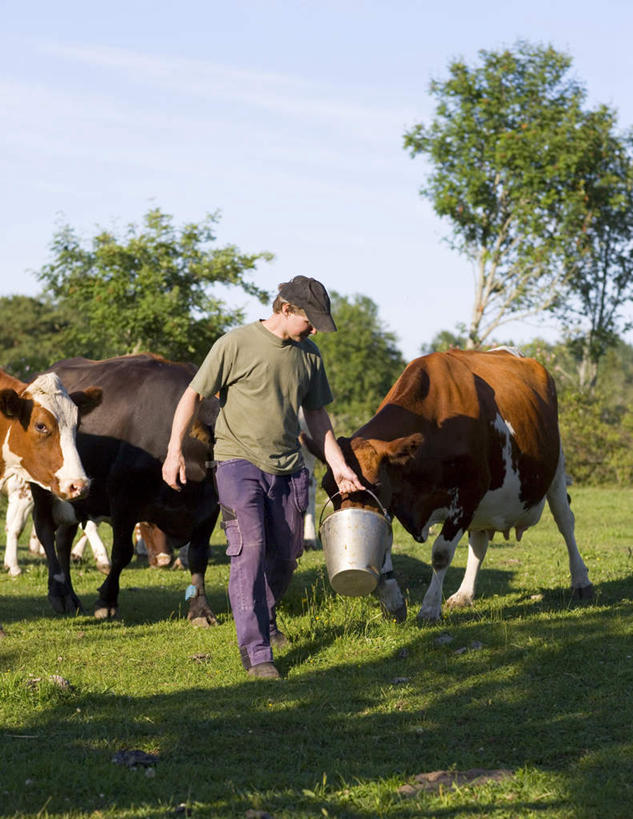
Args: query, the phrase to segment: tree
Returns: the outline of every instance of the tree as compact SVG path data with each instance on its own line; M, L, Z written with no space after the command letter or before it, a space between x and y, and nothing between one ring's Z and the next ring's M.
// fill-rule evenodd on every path
M438 101L431 125L417 124L405 134L404 144L412 156L425 155L432 169L420 193L431 201L437 214L452 222L452 246L472 260L475 270L475 298L468 331L468 347L480 346L500 324L535 314L556 305L567 276L564 253L584 226L586 180L592 173L601 146L612 130L615 115L606 107L584 112L585 90L568 74L572 59L550 47L537 47L520 41L513 50L479 52L481 64L472 68L458 59L450 64L448 80L431 82L430 92Z
M0 298L0 366L14 376L27 382L57 358L64 356L64 349L59 345L60 335L68 328L70 321L69 317L46 301L22 295Z
M463 327L458 327L456 332L448 330L442 330L435 334L429 343L421 345L421 354L427 354L433 352L443 352L453 348L465 349L467 341L463 334Z
M60 343L65 355L82 355L96 359L144 350L158 353L175 360L188 360L199 364L213 342L228 329L244 319L239 308L231 308L213 293L215 285L235 286L265 302L269 296L246 278L260 261L273 259L270 253L241 254L235 246L213 247L216 238L214 230L219 218L217 214L208 215L200 224L189 223L178 230L173 227L171 217L153 208L145 216L142 230L131 224L120 239L108 231L100 231L85 248L73 228L64 226L56 232L52 244L53 260L38 273L53 306L75 318L60 330Z
M370 418L405 366L405 360L396 345L395 335L384 328L379 318L377 305L369 298L358 294L350 298L331 292L332 313L339 331L332 334L319 334L315 339L321 351L334 397L331 413L334 417L335 430L339 434L350 434Z
M586 181L586 217L582 232L569 248L566 255L566 263L568 274L568 297L561 301L557 311L562 318L572 348L579 362L580 389L592 390L597 382L598 366L608 350L618 344L620 334L630 329L631 323L624 320L621 313L622 306L633 299L633 134L619 139L609 138L600 146L593 177Z

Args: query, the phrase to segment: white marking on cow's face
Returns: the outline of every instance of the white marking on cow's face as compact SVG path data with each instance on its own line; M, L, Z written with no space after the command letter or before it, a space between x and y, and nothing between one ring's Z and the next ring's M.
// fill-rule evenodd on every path
M511 438L514 434L512 426L498 415L495 421L495 427L503 439L503 446L502 453L504 465L504 478L501 487L486 493L475 511L471 524L468 528L474 530L491 530L504 531L516 526L523 528L527 528L537 523L540 518L545 501L545 497L535 506L526 509L521 499L521 487L520 478L512 463L512 453Z
M82 464L76 446L76 433L78 418L78 409L64 388L58 375L54 373L47 373L37 378L29 385L27 394L55 418L58 428L62 460L62 465L55 473L62 495L71 498L79 497L85 493L90 483Z

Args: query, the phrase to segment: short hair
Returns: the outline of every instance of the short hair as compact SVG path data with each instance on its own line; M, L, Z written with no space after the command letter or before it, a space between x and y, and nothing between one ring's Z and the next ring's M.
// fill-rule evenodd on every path
M275 299L272 306L273 313L281 313L283 304L288 304L291 313L305 315L304 310L289 302L280 295L278 294Z

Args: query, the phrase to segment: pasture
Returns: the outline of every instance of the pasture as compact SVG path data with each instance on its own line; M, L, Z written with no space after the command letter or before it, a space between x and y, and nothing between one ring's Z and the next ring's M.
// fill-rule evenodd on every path
M26 571L18 578L0 575L0 619L7 636L0 640L0 814L4 817L324 817L624 817L633 814L633 496L630 490L571 488L577 539L595 589L594 601L580 604L570 599L566 548L546 509L541 524L527 532L519 544L497 535L487 554L474 607L446 613L439 625L420 626L415 617L430 578L430 544L416 544L397 526L395 530L394 568L408 599L409 617L403 626L383 619L374 598L338 598L330 591L320 551L305 553L280 612L279 624L293 643L275 656L283 681L250 681L241 669L227 600L228 566L221 528L214 533L206 589L220 625L203 631L183 620L188 573L147 568L135 561L122 575L121 620L97 623L90 615L57 617L47 606L45 566L21 545L19 558ZM90 559L74 573L75 587L89 613L102 579ZM158 756L153 765L132 767L114 762L118 752L135 749ZM466 557L464 541L446 577L446 597L458 587ZM483 769L474 782L456 776L473 769ZM440 780L418 775L444 771Z

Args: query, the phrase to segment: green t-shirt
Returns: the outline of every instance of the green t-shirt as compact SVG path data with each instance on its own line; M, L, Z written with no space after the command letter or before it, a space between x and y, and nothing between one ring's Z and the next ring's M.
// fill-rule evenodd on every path
M215 426L214 458L219 461L237 458L246 459L265 472L276 474L292 474L304 464L298 439L299 430L298 413L301 406L308 410L319 409L333 400L318 347L309 339L299 342L283 340L268 330L258 321L228 332L214 344L190 385L193 390L204 397L219 393L221 409Z

